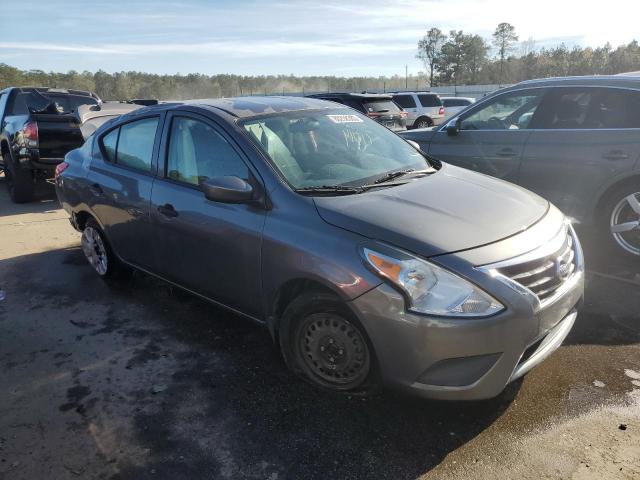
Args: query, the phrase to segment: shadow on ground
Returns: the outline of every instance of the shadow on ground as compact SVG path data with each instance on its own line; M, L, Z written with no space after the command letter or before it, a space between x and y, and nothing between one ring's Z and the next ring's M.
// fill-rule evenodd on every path
M289 374L265 329L145 275L137 275L123 284L109 285L94 277L77 247L18 257L0 263L0 280L8 298L0 304L0 337L11 343L10 330L20 321L22 328L35 328L44 321L56 349L30 344L19 348L33 353L16 362L16 356L0 355L2 369L28 372L41 356L49 356L52 370L69 369L78 374L54 388L66 388L66 396L47 415L68 415L68 429L80 419L96 441L96 425L106 425L111 415L130 419L120 444L130 443L147 454L134 455L105 449L103 440L97 441L105 462L117 467L111 478L132 479L157 478L202 478L206 476L265 478L275 474L289 478L414 478L439 464L445 456L483 431L508 407L520 384L511 385L501 397L487 402L461 403L428 402L388 391L369 398L322 393ZM101 350L130 352L113 357L105 368L86 367L82 358L105 357ZM42 401L48 404L53 395L45 396Z

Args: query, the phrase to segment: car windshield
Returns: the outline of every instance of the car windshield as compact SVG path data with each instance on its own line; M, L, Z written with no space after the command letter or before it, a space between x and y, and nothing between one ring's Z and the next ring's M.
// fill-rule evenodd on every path
M408 143L380 124L350 109L293 112L242 121L243 128L252 139L268 156L274 165L294 189L310 188L324 186L347 186L360 187L378 179L391 172L423 169L431 167L426 158Z

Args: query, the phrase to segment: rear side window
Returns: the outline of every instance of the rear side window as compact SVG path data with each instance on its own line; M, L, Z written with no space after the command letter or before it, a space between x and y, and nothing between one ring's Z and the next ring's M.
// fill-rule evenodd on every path
M116 163L147 172L151 170L151 165L153 150L158 123L158 118L149 118L128 123L120 127L120 133L117 146L117 150Z
M392 98L397 104L404 108L414 108L417 106L416 105L415 101L411 95L396 95Z
M153 150L159 119L155 117L133 121L111 131L102 137L101 142L102 149L107 160L117 164L137 169L148 173L151 169Z
M401 111L397 104L390 100L381 100L379 101L365 101L363 104L367 113L397 113Z
M117 146L118 136L120 128L113 130L103 137L102 140L103 149L108 161L115 162L116 158L116 150Z
M636 91L609 88L605 88L600 90L593 104L589 121L593 128L613 129L630 128L640 128L640 92Z
M167 163L167 178L193 185L198 185L210 178L220 176L236 176L241 178L248 179L248 169L240 157L228 142L210 126L201 121L183 117L176 117L172 124Z
M442 106L442 102L440 98L436 95L430 94L418 94L418 98L420 102L423 107L438 107Z
M98 101L92 97L76 95L45 95L54 102L58 111L62 113L73 113L82 105L97 105Z

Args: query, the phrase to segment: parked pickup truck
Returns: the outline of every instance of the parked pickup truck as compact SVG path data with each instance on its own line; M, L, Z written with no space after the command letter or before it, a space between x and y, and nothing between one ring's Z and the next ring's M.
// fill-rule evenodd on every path
M82 145L84 141L76 114L77 109L82 105L90 104L98 105L102 102L97 95L85 91L48 88L23 87L11 87L0 91L0 168L4 169L6 182L12 200L17 204L32 200L37 183L53 177L55 168L68 152Z

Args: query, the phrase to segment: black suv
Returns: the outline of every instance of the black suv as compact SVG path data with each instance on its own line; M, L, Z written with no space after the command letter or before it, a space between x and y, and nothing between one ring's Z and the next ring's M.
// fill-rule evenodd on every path
M319 94L308 95L308 97L332 101L351 107L373 119L393 131L397 131L406 130L406 121L407 113L394 102L392 96L387 94L357 93L323 93Z
M0 169L4 169L11 199L17 203L30 201L33 197L37 182L54 177L54 170L68 152L82 145L84 141L75 113L80 105L96 105L102 102L97 95L85 91L48 88L20 87L11 87L0 91Z

